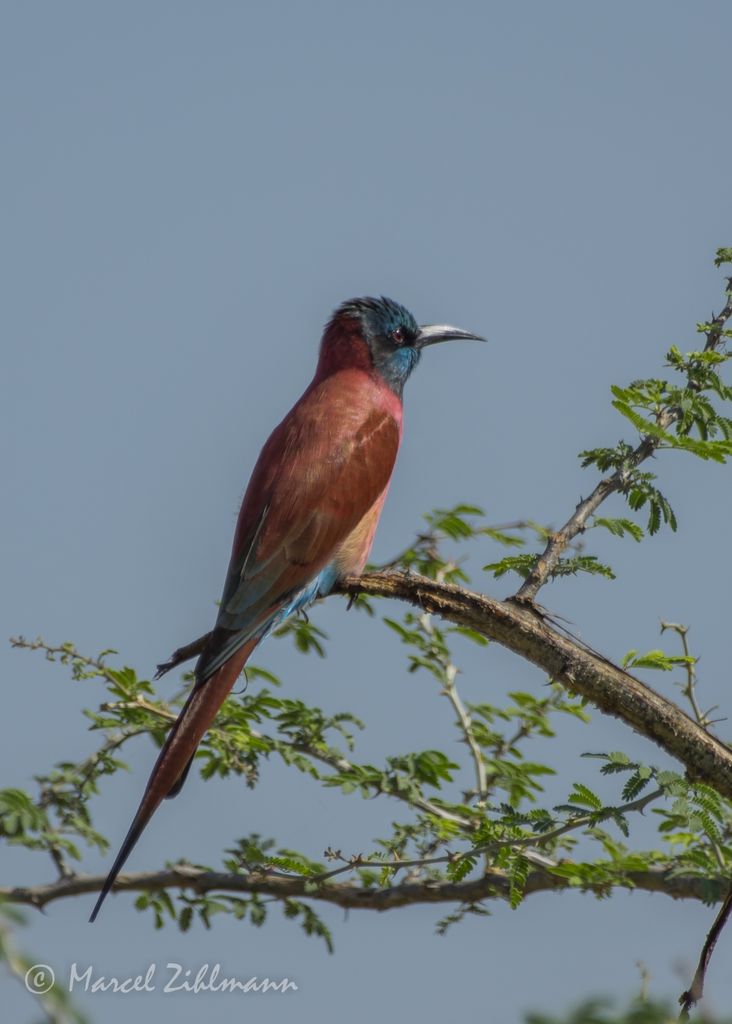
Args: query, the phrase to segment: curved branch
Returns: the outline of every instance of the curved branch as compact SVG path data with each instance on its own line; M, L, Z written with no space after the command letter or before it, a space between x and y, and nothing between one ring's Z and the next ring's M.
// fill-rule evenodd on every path
M348 909L390 910L407 905L435 903L474 903L482 900L508 898L510 885L509 876L497 869L488 869L482 877L459 882L426 880L410 880L384 888L369 888L358 882L325 882L316 887L312 879L263 871L243 874L210 871L187 865L180 865L166 870L121 875L114 884L115 893L190 889L199 896L210 892L266 895L277 899L304 898L329 903ZM674 899L691 899L708 902L715 881L690 875L671 875L663 869L624 872L623 883L615 888L635 888L643 891L664 894ZM105 876L77 875L50 883L22 888L0 888L0 899L41 909L55 900L99 892ZM528 875L525 894L578 888L576 882L535 869ZM610 882L586 885L585 891L605 895L612 886ZM722 879L718 879L718 899L722 898L724 886Z
M706 973L717 942L726 924L732 910L732 888L727 894L704 943L695 974L690 989L684 992L679 999L682 1008L679 1021L689 1021L689 1011L703 998Z
M334 587L332 593L354 597L359 594L403 600L420 609L476 631L536 665L569 690L589 700L602 711L618 718L642 735L650 739L685 766L689 779L706 782L726 798L732 799L732 749L695 722L676 705L582 642L553 628L533 605L512 600L502 601L450 584L436 581L412 572L382 571L348 578ZM166 668L172 667L204 650L209 633L174 653Z
M351 596L360 593L404 600L421 609L478 632L531 662L568 689L586 698L602 711L618 718L656 744L683 764L690 779L704 782L728 799L732 799L732 752L727 745L702 728L673 703L578 640L555 629L535 610L512 601L502 601L446 583L440 583L412 573L381 572L348 578L334 590Z
M424 611L436 614L458 625L469 627L536 665L569 690L589 700L603 712L615 716L660 747L683 764L690 779L705 782L726 798L732 799L732 750L685 714L679 707L580 641L553 628L535 607L512 600L502 601L450 584L436 581L412 572L381 571L348 578L335 586L332 592L353 598L359 594L403 600ZM208 638L207 634L175 653L168 665L173 666L201 651Z

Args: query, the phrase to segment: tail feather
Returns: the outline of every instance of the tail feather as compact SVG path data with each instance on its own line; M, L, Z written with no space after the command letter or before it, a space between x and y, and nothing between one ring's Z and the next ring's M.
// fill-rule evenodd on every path
M231 656L228 661L205 681L197 682L166 739L151 774L138 809L106 880L90 917L90 922L95 920L107 895L149 821L164 798L178 794L200 741L212 723L219 709L235 683L258 640L253 638Z
M184 785L195 758L195 752L189 759L173 786L165 795L165 799L171 799L179 794Z

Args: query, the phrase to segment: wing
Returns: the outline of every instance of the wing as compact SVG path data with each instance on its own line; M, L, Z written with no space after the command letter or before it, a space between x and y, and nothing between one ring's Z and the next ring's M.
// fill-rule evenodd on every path
M208 676L247 639L264 631L277 613L329 563L337 549L388 487L400 441L401 425L390 408L376 399L380 394L365 376L341 373L311 387L270 437L261 453L242 504L232 554L214 634L197 672L199 678Z

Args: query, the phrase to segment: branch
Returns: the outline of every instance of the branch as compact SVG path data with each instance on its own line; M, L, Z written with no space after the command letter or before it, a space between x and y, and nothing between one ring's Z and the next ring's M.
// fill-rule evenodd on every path
M732 750L702 728L674 704L578 640L550 626L538 612L510 601L502 601L455 586L410 573L370 573L347 579L333 591L351 596L361 593L404 600L425 611L436 614L458 625L467 627L498 643L534 664L571 691L589 700L602 711L618 718L656 744L683 764L690 779L704 782L728 799L732 799Z
M459 725L469 748L474 763L476 776L476 795L479 806L485 803L488 789L487 774L482 752L474 734L471 717L464 705L455 685L455 678L457 674L457 668L451 664L445 667L445 682L443 691L450 701L457 716Z
M421 796L405 794L396 787L392 789L376 790L375 795L387 795L403 802L410 806L421 810L428 814L459 825L464 828L469 829L476 827L478 823L477 819L473 821L467 817L453 813ZM278 741L282 746L289 747L293 750L304 754L326 765L337 772L349 771L353 769L353 765L344 757L334 753L319 749L305 742L294 742ZM250 735L256 738L264 735L252 729Z
M496 854L503 849L523 850L526 858L530 860L539 856L541 863L547 864L547 859L537 852L537 848L578 829L598 823L598 814L594 812L575 816L563 824L545 832L521 838L514 838L489 841L461 853L447 852L443 854L412 859L399 859L392 861L371 861L360 856L346 858L338 851L326 850L326 854L343 862L341 866L312 878L316 881L324 881L353 870L359 866L376 866L398 870L416 868L421 870L443 864L455 863L477 854ZM651 803L663 795L663 790L658 789L642 797L613 809L621 813L641 812ZM491 863L487 861L487 870L491 871Z
M602 479L587 498L579 502L574 512L558 532L552 534L544 550L516 594L516 600L522 603L531 604L542 586L546 583L565 549L578 534L584 530L588 519L611 494L623 490L631 472L652 455L661 443L660 438L646 434L621 467L609 476ZM705 351L711 351L719 347L723 340L725 324L732 318L732 277L727 282L727 303L721 312L709 322L706 336ZM656 417L657 425L664 431L680 418L682 412L676 408L666 407L659 410Z
M732 889L730 889L717 915L704 944L697 968L690 989L684 992L679 999L681 1006L679 1021L684 1022L689 1020L689 1011L703 998L704 983L708 966L716 944L726 924L732 910Z
M264 741L272 745L272 749L279 752L284 748L303 754L326 765L337 772L351 771L354 767L346 758L335 752L304 741L273 740L270 736L251 727L247 732L252 739ZM422 796L409 795L395 788L375 790L374 795L387 795L434 816L469 829L476 827L479 822L462 815L458 815L443 808ZM172 723L177 720L177 714L153 704L139 696L134 702L115 702L102 705L102 709L133 707L142 707L147 711ZM211 730L216 730L226 740L226 725L213 725ZM139 729L128 736L145 730Z
M278 899L300 898L315 899L347 909L389 910L408 905L435 903L473 903L484 899L509 898L510 881L506 873L498 869L490 869L480 878L458 882L430 880L408 881L384 888L366 887L359 882L315 883L312 878L256 871L246 874L211 871L188 865L180 865L161 871L119 875L114 887L114 892L143 892L190 889L199 896L212 891L266 895ZM664 894L674 899L691 899L708 902L713 885L718 885L718 899L722 898L724 882L691 875L677 875L663 869L623 872L623 882L615 888L635 888L643 891ZM97 893L104 882L104 876L77 875L70 878L30 887L0 888L0 899L41 909L55 900ZM577 889L576 881L536 870L529 873L524 891L526 895L542 892ZM612 882L586 884L584 891L606 896Z
M423 611L436 614L457 625L468 627L531 662L569 690L592 702L600 710L618 718L683 764L690 779L704 782L728 799L732 799L732 750L695 722L674 704L579 640L552 627L535 607L520 605L512 599L502 601L448 583L438 582L418 574L388 571L347 578L333 588L332 593L355 598L358 594L404 600ZM208 639L207 633L175 653L168 666L179 664L179 654L191 657L203 650Z
M682 646L683 655L686 660L685 667L687 678L687 682L682 692L691 705L695 719L701 727L706 729L713 724L709 716L714 708L704 714L696 698L696 667L697 659L691 655L688 640L688 627L681 624L663 621L660 622L662 635L666 630L671 630L679 635Z
M482 752L475 736L471 718L461 699L455 682L458 670L449 657L439 657L439 661L443 675L443 687L442 691L451 703L457 717L457 721L465 742L469 749L475 766L476 782L476 796L480 806L485 803L488 789L486 768ZM429 614L425 613L420 618L420 625L428 637L432 637L434 633Z
M690 779L704 782L728 799L732 799L732 750L695 722L674 704L582 642L553 628L534 607L521 605L513 600L502 601L448 583L438 582L418 574L390 571L369 573L359 577L349 577L334 587L332 593L355 598L358 594L404 600L423 611L436 614L457 625L468 627L531 662L569 690L587 699L603 712L615 716L660 747L683 764ZM203 650L208 639L206 634L177 652L168 664L174 666L179 653L191 657Z
M588 519L606 499L611 494L622 489L630 471L636 468L652 454L660 442L655 438L646 436L628 458L623 467L599 482L587 499L582 500L576 507L575 511L560 530L551 534L550 539L545 548L516 594L516 601L530 605L534 600L539 590L547 581L563 552L573 539L584 530ZM659 418L659 426L664 428L670 424L671 420Z

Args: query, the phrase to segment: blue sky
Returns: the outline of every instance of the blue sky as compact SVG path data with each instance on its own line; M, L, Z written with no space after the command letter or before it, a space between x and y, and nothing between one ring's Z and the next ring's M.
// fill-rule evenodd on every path
M223 579L237 507L260 445L311 377L322 324L337 303L353 295L386 293L409 306L421 322L452 322L487 335L491 344L429 350L406 392L405 441L373 552L385 560L411 538L425 510L465 500L481 504L495 523L524 517L559 524L594 483L575 458L579 449L617 441L624 429L609 404L609 385L658 372L667 346L693 347L695 322L720 306L721 276L711 263L716 246L730 244L729 5L725 3L382 3L5 3L0 10L2 273L4 513L2 632L73 641L89 653L111 645L142 673L210 625ZM82 1003L94 1020L119 1021L173 1011L181 1022L253 1012L266 1024L320 1015L363 1023L387 1007L429 1020L486 1005L493 1021L516 1024L528 1008L562 1009L588 993L638 991L638 959L648 964L654 994L678 994L709 924L710 910L637 894L599 902L579 895L531 898L517 913L502 906L438 939L433 907L384 915L327 913L338 947L334 957L279 918L258 932L225 920L211 932L158 932L120 896L91 929L86 898L55 904L18 936L24 948L60 967L91 962L100 973L128 975L152 962L219 963L231 973L292 977L300 991L232 1009L232 996L90 996ZM727 473L667 455L657 465L681 526L638 547L607 539L597 550L612 561L620 579L558 583L545 600L609 655L657 646L659 617L691 623L707 704L728 702ZM234 837L255 830L319 855L325 845L367 849L391 809L322 793L274 765L258 790L192 779L180 799L164 807L130 861L131 869L154 868L175 855L210 861ZM327 661L306 661L271 643L259 660L283 674L288 691L331 709L349 708L368 721L367 756L450 743L449 717L427 682L406 675L396 640L331 599L316 614L331 636ZM80 709L99 700L96 692L68 684L61 668L1 647L6 706L0 750L2 785L29 786L33 772L92 748ZM126 828L149 770L152 747L143 741L129 753L131 772L112 781L96 803L99 823L115 844ZM591 731L567 727L554 763L567 783L582 749L620 748L661 763L651 745L596 714ZM541 675L497 648L464 659L466 696L542 685ZM708 985L711 1007L731 1005L730 936L723 937ZM47 879L46 863L0 848L3 882ZM22 988L4 980L4 1000L16 1020L31 1020L34 1010ZM509 585L485 577L477 584L502 597ZM89 853L83 870L102 871L109 862Z

